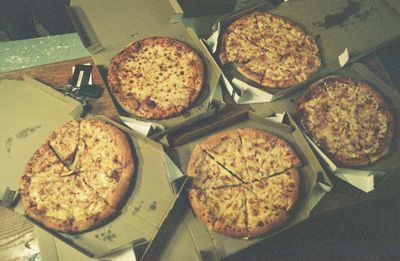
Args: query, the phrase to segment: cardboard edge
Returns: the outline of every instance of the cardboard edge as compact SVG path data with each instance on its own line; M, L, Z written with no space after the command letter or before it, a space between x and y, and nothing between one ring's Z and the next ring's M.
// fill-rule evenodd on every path
M69 109L65 112L70 115L74 118L77 118L81 116L83 112L83 105L78 101L55 90L51 87L29 76L25 75L23 77L24 81L30 84L31 85L44 93L53 97L64 103L64 104L69 106Z
M171 23L182 22L183 16L184 16L184 12L182 8L179 3L175 0L169 0L169 2L172 7L174 12L171 16L170 21Z

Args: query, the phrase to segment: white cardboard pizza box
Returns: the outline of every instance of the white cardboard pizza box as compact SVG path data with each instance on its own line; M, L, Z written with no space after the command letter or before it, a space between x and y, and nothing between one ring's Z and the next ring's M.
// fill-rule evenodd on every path
M184 174L192 151L196 144L211 134L222 130L246 127L266 130L284 139L292 145L302 160L303 164L299 171L301 176L302 183L298 206L288 221L277 229L260 238L250 239L236 239L209 231L192 212L185 191L175 203L170 216L160 229L158 234L150 243L144 255L144 260L165 260L179 259L179 254L186 255L192 250L188 248L184 253L177 252L182 241L179 236L185 237L190 236L197 253L194 259L201 260L218 260L251 246L267 238L271 237L308 218L310 212L326 193L330 191L332 185L298 127L291 118L285 117L290 121L283 124L263 117L252 112L244 111L237 113L207 117L199 128L192 128L177 139L173 137L169 140L170 147L164 149Z
M211 34L205 41L213 54L217 51L219 37L225 28L234 20L255 10L266 11L289 18L295 22L309 34L315 38L320 49L320 55L322 63L321 68L307 80L288 89L276 90L269 88L261 88L236 72L231 66L221 66L225 86L235 102L241 104L252 104L269 102L287 95L320 77L338 70L346 64L355 61L385 44L396 39L400 36L400 28L396 25L400 24L400 14L393 11L395 4L385 0L373 1L350 2L345 0L335 1L324 0L320 1L310 0L299 0L295 1L287 1L276 7L267 2L263 4L254 6L245 10L230 14L217 21L212 30ZM311 13L310 10L319 10Z
M103 225L93 230L76 234L60 233L49 230L33 221L37 225L52 235L87 255L96 257L107 256L111 253L127 246L138 247L148 242L154 237L176 198L177 189L170 177L179 176L179 170L169 161L160 144L146 138L131 130L101 116L93 116L119 126L127 134L135 152L136 170L129 190L118 215ZM0 80L2 91L0 96L1 102L1 114L4 125L0 137L4 145L2 151L1 163L2 181L1 186L2 192L8 187L10 191L18 191L19 179L22 174L26 164L35 151L46 139L52 130L81 115L83 108L80 103L31 78L26 77L26 81L6 80ZM24 213L23 207L19 203L14 209L20 213ZM14 193L12 197L7 197L11 202L14 198Z
M148 120L128 114L117 105L122 120L130 127L145 134L154 131L156 135L148 134L153 139L158 139L166 133L177 127L215 113L224 103L217 95L219 87L220 73L217 65L205 46L191 28L187 28L181 23L170 23L169 19L174 10L168 1L142 0L136 1L118 0L118 4L108 1L97 1L95 5L85 0L72 0L70 4L70 12L78 32L82 40L92 54L95 63L106 70L113 57L132 42L151 36L164 36L179 40L187 44L199 53L202 57L206 67L206 80L202 91L192 106L185 111L182 115L163 120Z
M310 144L319 156L323 165L327 171L332 173L339 178L359 189L365 192L369 192L373 190L390 175L395 173L400 167L400 149L398 141L400 133L395 131L394 143L391 146L391 152L385 157L370 165L360 168L339 168L321 151L311 141ZM379 78L363 64L356 62L346 66L332 75L341 76L349 76L367 82L380 92L389 103L394 113L396 122L400 122L400 95L397 90L390 86ZM298 90L279 100L272 101L266 105L261 104L252 106L257 112L263 115L267 115L271 110L276 113L280 113L286 111L290 113L294 113L295 105L298 98L302 93L302 90Z

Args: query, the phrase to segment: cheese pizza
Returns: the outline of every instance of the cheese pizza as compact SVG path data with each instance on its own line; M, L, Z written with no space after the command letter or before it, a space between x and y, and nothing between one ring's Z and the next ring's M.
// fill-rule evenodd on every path
M180 41L164 37L150 37L135 42L131 44L113 58L108 70L108 82L110 89L118 103L127 113L148 119L164 119L179 115L193 104L200 92L204 84L204 64L199 54L186 44Z
M71 121L52 132L46 142L37 150L29 161L20 180L20 191L23 205L28 216L37 222L50 229L62 232L82 232L93 228L103 223L117 213L121 203L127 192L135 169L131 147L124 133L112 125L96 119L81 119Z
M242 238L260 236L281 225L290 215L298 199L300 180L297 168L301 166L300 158L287 142L276 136L264 131L253 129L233 129L212 135L197 145L193 151L188 166L188 176L192 177L193 185L189 192L189 198L193 211L202 222L206 224L209 229L215 232Z
M296 118L300 125L318 147L337 165L351 167L360 166L364 166L374 162L386 155L389 151L393 139L395 123L393 112L388 104L379 93L370 85L362 81L346 77L329 76L311 85L298 100L296 111Z
M310 78L320 67L321 61L318 55L319 49L314 39L308 35L297 25L286 18L266 12L261 12L257 11L241 17L228 26L221 37L219 52L219 59L222 65L227 64L234 64L238 72L248 79L264 87L273 88L288 88L296 85Z

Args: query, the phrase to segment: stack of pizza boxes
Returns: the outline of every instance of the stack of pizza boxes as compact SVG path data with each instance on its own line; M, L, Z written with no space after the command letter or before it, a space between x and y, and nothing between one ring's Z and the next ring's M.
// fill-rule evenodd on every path
M126 112L120 102L119 94L109 87L110 95L117 107L122 125L101 116L94 117L112 124L127 134L135 156L136 168L131 186L119 215L103 226L85 233L69 234L49 231L55 236L89 256L101 257L128 246L145 249L142 258L146 260L168 260L197 259L216 260L233 254L283 231L308 218L311 211L332 186L312 147L292 116L297 98L302 94L304 87L318 79L334 73L360 78L379 88L383 86L385 95L390 96L393 104L399 104L398 95L392 95L391 90L364 68L357 65L337 71L343 66L374 50L378 45L394 38L399 32L397 26L400 16L389 12L384 0L361 4L354 9L359 14L341 21L332 22L329 15L339 4L327 0L321 1L306 0L288 1L276 7L268 3L252 7L225 17L215 24L212 34L202 42L192 28L186 28L182 22L171 23L171 17L180 18L170 1L119 1L118 5L112 2L104 1L95 4L81 0L71 0L70 11L82 40L91 53L96 64L106 72L115 57L124 52L130 44L151 37L166 37L181 41L200 55L204 64L204 81L203 88L195 102L181 115L166 119L145 119ZM256 129L271 135L287 144L298 160L291 168L297 173L296 198L287 210L285 219L264 233L255 235L238 235L216 232L196 215L191 206L189 194L196 188L196 180L187 168L197 145L210 139L218 133L226 133L237 129ZM317 71L291 88L275 90L261 88L238 73L232 64L221 65L218 53L220 41L225 29L234 21L255 11L266 11L290 19L315 40L321 65ZM388 30L376 30L374 38L362 28L377 28L376 20L387 23ZM220 95L220 80L226 86L225 101L232 103L221 111L225 104ZM391 172L399 166L389 167L380 161L374 168ZM259 181L247 182L233 173L243 184L245 191ZM278 179L287 169L271 174L271 181ZM225 164L213 165L223 172L229 171ZM276 113L284 113L282 119L276 120ZM57 126L49 125L47 134ZM395 107L395 114L399 115L399 108ZM235 103L251 105L241 107ZM391 160L399 155L391 154ZM339 1L345 6L348 1ZM309 10L319 10L310 14ZM215 157L211 154L205 157Z

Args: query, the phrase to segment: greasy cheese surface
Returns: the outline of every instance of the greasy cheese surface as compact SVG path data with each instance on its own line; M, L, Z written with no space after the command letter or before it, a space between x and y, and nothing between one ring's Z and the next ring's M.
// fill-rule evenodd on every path
M122 177L125 168L131 164L125 153L129 145L123 144L124 140L119 137L121 133L113 131L114 127L98 120L90 119L81 119L77 121L72 121L64 125L50 135L46 143L41 146L34 154L25 169L25 174L21 177L20 188L23 204L28 214L37 221L52 229L64 232L76 232L86 230L99 224L114 213L121 196L123 196L126 190L121 188L130 185L126 184L121 185L119 181L129 183L130 178ZM70 147L74 147L73 158L59 156L71 153ZM60 146L67 142L75 143L70 146ZM125 173L126 176L133 173ZM65 129L70 129L70 133ZM57 149L53 148L53 144Z
M348 78L341 78L329 77L314 85L312 93L306 95L307 97L304 101L299 109L301 115L299 121L303 127L317 145L330 157L338 164L347 165L342 161L351 160L360 160L359 165L364 165L369 163L369 161L382 151L388 142L386 139L390 139L391 133L390 125L392 118L392 114L378 93L369 86L364 83Z
M286 142L274 135L266 132L254 129L235 129L218 133L210 136L200 143L195 148L189 164L189 174L193 179L193 188L188 195L195 214L213 231L235 237L252 237L264 234L283 223L296 203L299 186L299 180L298 173L295 168L301 165L300 160L292 148ZM202 156L198 156L199 147L201 148ZM193 159L197 160L195 165Z

